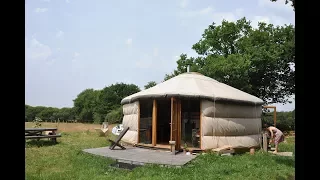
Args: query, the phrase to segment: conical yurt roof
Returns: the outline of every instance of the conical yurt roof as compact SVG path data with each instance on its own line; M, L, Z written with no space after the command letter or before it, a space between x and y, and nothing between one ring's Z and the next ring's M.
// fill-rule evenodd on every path
M150 88L131 95L126 97L122 99L121 104L125 104L133 102L139 99L150 98L180 97L203 98L218 101L222 100L227 101L233 101L254 104L263 104L264 102L259 98L235 88L203 75L199 73L190 72L181 74Z

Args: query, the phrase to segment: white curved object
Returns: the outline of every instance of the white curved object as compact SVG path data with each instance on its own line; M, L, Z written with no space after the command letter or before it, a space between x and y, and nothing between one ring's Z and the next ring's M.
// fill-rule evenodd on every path
M113 126L112 133L115 135L119 135L123 129L123 125L121 124L118 125L114 127Z

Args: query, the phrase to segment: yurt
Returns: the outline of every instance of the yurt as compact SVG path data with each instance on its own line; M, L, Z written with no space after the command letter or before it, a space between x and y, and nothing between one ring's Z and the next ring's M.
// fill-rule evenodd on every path
M121 103L123 106L123 123L124 128L129 127L129 131L123 136L122 141L139 146L166 148L170 149L169 141L174 141L176 151L185 147L204 150L218 148L226 145L234 147L247 148L260 147L262 125L261 124L261 119L263 100L242 91L203 75L195 72L188 72L179 75L150 88L131 95L122 99Z

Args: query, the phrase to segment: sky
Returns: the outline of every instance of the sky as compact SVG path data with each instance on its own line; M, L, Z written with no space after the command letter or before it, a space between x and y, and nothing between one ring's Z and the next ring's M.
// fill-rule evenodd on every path
M101 89L112 84L123 82L136 84L142 89L150 80L159 83L164 79L165 74L171 73L177 66L176 61L181 53L187 53L188 57L197 55L191 48L193 44L199 41L204 30L213 22L220 24L223 19L233 21L245 17L252 22L253 27L257 27L258 22L264 22L276 25L295 24L295 15L290 5L285 5L284 1L274 2L267 0L226 0L222 1L214 0L161 0L156 1L138 0L131 1L127 0L110 1L100 0L25 0L25 103L32 106L73 107L73 101L79 93L88 88ZM289 104L275 104L278 111L290 111L295 108L294 97L292 97L293 102Z

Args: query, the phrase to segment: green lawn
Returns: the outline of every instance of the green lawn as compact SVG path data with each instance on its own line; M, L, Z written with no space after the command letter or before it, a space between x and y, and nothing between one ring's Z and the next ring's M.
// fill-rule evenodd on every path
M287 179L293 179L295 172L295 162L294 157L282 157L273 155L269 153L263 153L257 150L254 155L246 154L231 156L218 156L214 154L209 154L201 155L181 168L160 167L156 165L148 165L136 168L131 171L129 170L119 169L109 166L113 161L109 159L88 154L82 152L83 149L107 146L108 144L105 137L100 137L94 132L84 131L86 132L74 132L62 133L62 137L58 141L59 143L54 145L45 140L35 141L27 141L26 148L26 179L31 180L43 179L50 180L57 180L61 179L72 180L124 179L204 179L225 179L258 180ZM279 146L279 151L289 151L294 152L294 137L290 137L283 143Z

